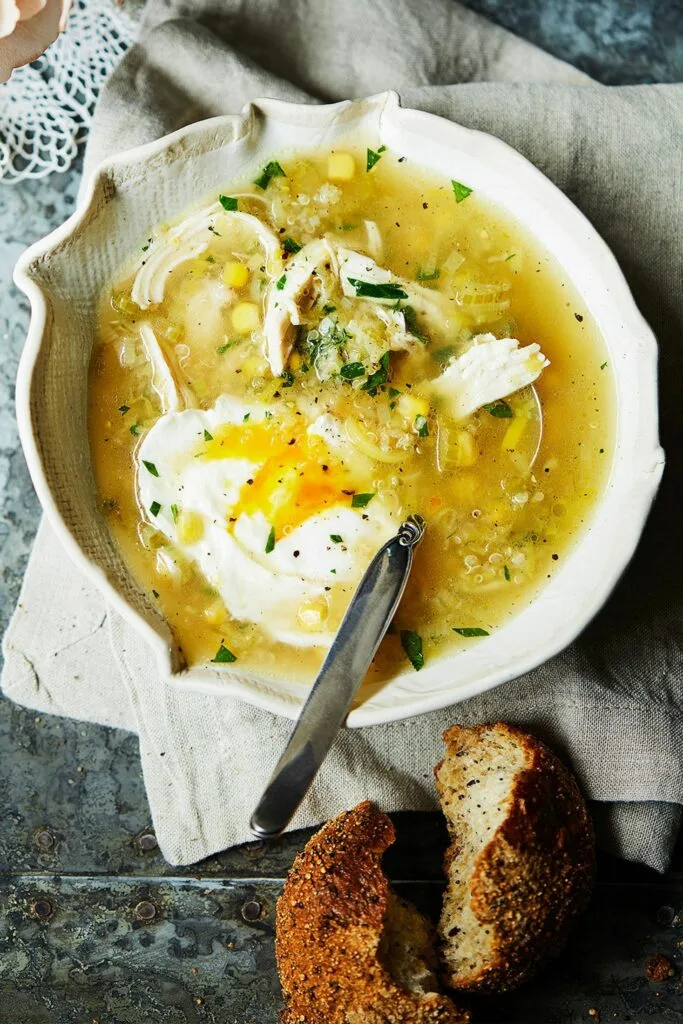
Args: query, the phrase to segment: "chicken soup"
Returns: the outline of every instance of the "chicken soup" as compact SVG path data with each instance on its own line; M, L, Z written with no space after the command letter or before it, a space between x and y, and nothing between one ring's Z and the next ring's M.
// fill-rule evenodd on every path
M440 179L384 148L348 149L274 158L248 181L234 182L173 223L158 226L103 300L91 365L89 423L92 461L103 512L133 573L166 618L189 664L235 662L258 673L309 681L319 668L356 586L373 555L411 512L424 516L427 526L402 603L370 671L377 682L462 646L481 642L526 605L561 564L588 521L607 479L611 457L613 422L612 378L603 342L581 301L554 260L501 211L477 195L476 183Z

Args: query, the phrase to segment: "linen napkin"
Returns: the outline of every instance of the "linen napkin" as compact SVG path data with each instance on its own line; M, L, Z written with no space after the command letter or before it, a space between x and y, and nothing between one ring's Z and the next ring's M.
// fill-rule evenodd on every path
M502 137L532 160L582 208L616 252L644 313L659 336L662 364L662 432L669 459L664 485L637 555L606 608L570 648L535 671L482 696L438 712L384 726L343 731L291 827L316 824L367 796L387 810L436 808L431 769L441 755L441 732L448 724L504 719L527 726L546 739L572 764L592 805L604 847L664 871L676 836L683 803L683 748L679 740L683 715L682 583L675 531L683 494L680 460L683 308L678 251L683 231L682 175L683 86L607 88L448 0L289 0L149 0L139 42L130 50L100 96L86 156L86 175L101 158L201 118L239 110L247 100L263 95L315 103L397 88L405 105L421 108ZM32 708L136 731L155 830L164 856L173 864L188 864L249 838L248 819L291 730L291 723L234 699L186 695L162 684L146 646L71 565L46 522L41 524L17 609L5 639L4 693Z

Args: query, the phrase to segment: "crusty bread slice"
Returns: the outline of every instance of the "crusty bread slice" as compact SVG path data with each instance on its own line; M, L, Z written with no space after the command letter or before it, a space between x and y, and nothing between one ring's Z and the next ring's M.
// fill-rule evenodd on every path
M446 1024L465 1024L470 1016L437 991L436 960L430 926L414 908L392 893L381 867L381 857L396 836L390 819L365 802L332 820L313 836L294 863L277 906L276 923L276 955L285 1004L281 1017L283 1024Z
M466 728L453 726L443 735L448 749L443 761L435 768L437 787L452 841L444 859L448 882L439 924L440 950L445 982L454 989L502 991L517 987L563 944L573 919L588 900L594 877L594 836L588 812L573 775L543 743L513 726L500 723Z

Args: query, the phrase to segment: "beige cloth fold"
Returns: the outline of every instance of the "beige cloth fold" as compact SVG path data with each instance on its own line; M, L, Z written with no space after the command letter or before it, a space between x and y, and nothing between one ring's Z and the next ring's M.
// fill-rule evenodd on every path
M153 138L199 118L236 111L251 98L267 95L314 103L397 88L403 102L496 134L521 150L575 200L612 245L660 339L665 369L662 392L668 467L662 493L640 551L607 608L567 651L532 673L464 704L400 723L342 732L292 827L316 823L368 796L387 810L435 808L432 768L440 756L440 734L447 724L504 718L533 728L572 763L596 809L596 819L605 847L663 870L674 842L683 802L683 754L680 743L683 695L682 584L671 555L682 494L679 461L683 307L678 250L683 231L682 194L683 89L678 86L607 89L593 84L586 76L447 0L289 0L217 0L182 3L149 0L141 41L130 51L102 93L88 147L86 170L110 153ZM46 524L41 525L17 610L6 636L3 690L15 701L40 710L134 730L139 735L142 764L153 819L162 852L171 863L190 863L249 837L247 820L291 729L291 723L229 698L199 697L165 688L143 643L73 568Z

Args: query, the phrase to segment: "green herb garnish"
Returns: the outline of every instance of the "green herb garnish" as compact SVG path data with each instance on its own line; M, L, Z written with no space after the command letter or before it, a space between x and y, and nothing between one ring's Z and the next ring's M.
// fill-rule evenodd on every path
M256 186L263 190L267 189L270 182L274 177L283 177L287 175L281 166L278 161L270 161L264 168L262 172L254 182Z
M517 254L513 252L514 253L511 253L506 257L504 261L506 262L512 259Z
M273 551L275 544L275 531L274 527L271 527L268 536L265 547L265 553L270 553Z
M367 149L366 168L366 172L369 172L381 158L381 156L386 147L382 146L378 151L374 151L369 148Z
M238 344L238 340L231 340L226 342L217 348L217 353L220 355L224 354L226 351Z
M126 405L120 405L122 406L118 407L118 411L124 414L128 412L130 407Z
M206 429L205 428L203 432L204 439L207 443L208 442L213 440L213 435Z
M449 362L451 358L456 352L456 347L453 345L446 345L430 353L432 357L440 366L445 367Z
M237 660L236 656L226 647L221 643L217 652L212 661L214 663L230 663Z
M355 288L356 296L363 297L394 300L406 299L409 296L399 284L389 283L372 283L349 277L348 281Z
M288 236L283 239L282 246L283 250L287 253L292 254L296 254L301 250L302 246L291 238Z
M418 633L410 630L401 630L400 635L401 644L406 655L415 670L418 671L424 666L424 660L422 639Z
M283 274L276 282L276 290L283 290L285 286L287 278L287 274Z
M158 599L159 597L159 592L154 589L152 589L152 593L154 597Z
M451 183L456 202L459 203L466 199L472 192L472 189L453 179Z
M367 391L373 398L377 393L377 389L382 385L386 384L388 375L390 356L390 351L386 351L381 358L379 367L373 374L369 375L366 381L362 386L362 390Z
M341 535L335 534L331 535L330 536L330 540L331 540L335 543L342 543L343 541Z
M427 343L429 339L425 333L420 328L417 319L416 312L412 306L406 305L400 310L403 313L406 331L423 343Z
M131 434L134 436L138 436L140 432L140 430L139 426L136 422L135 424L131 425L129 429Z
M507 582L511 581L511 574L508 566L506 564L504 567L504 576Z
M206 256L205 261L208 263L213 264L215 263L215 259L213 255L209 254L210 255Z
M173 503L170 507L174 523L175 521L176 523L179 515L179 508L177 504Z
M419 436L424 437L429 435L428 419L423 415L418 415L415 417L414 426Z
M352 496L351 505L352 508L366 508L375 495L373 491L372 493L365 493L355 494Z
M416 279L419 281L430 281L437 280L440 276L440 270L436 268L430 271L423 268L419 267L416 274Z
M329 314L335 311L336 311L336 306L332 305L325 305L322 310L324 314Z
M347 380L352 380L365 374L365 368L361 362L352 362L351 363L347 363L340 368L340 376Z
M600 365L600 370L604 370L604 368L606 368L608 364L607 361Z
M150 474L155 477L159 478L159 473L157 468L154 463L149 461L143 460L143 464Z
M401 394L400 390L399 390L394 387L389 387L388 390L388 394L390 398L394 398L400 395Z
M490 635L487 630L477 627L463 627L459 628L453 627L453 631L464 637L485 637Z
M237 210L238 206L238 202L237 198L223 195L221 194L219 197L219 201L224 210L233 212Z
M282 386L287 388L292 386L294 382L294 377L291 371L285 370L281 376L283 382Z
M245 423L249 421L250 417L250 412L247 412L243 417L243 423Z
M264 414L264 418L267 419L273 418L272 417L273 413L269 410L266 410Z
M221 237L221 234L211 225L209 225L207 229L217 237Z
M502 419L513 418L514 414L509 404L502 399L494 403L483 404L483 408L493 417Z
M161 509L161 504L157 501L153 501L150 506L150 511L153 516L156 517Z

